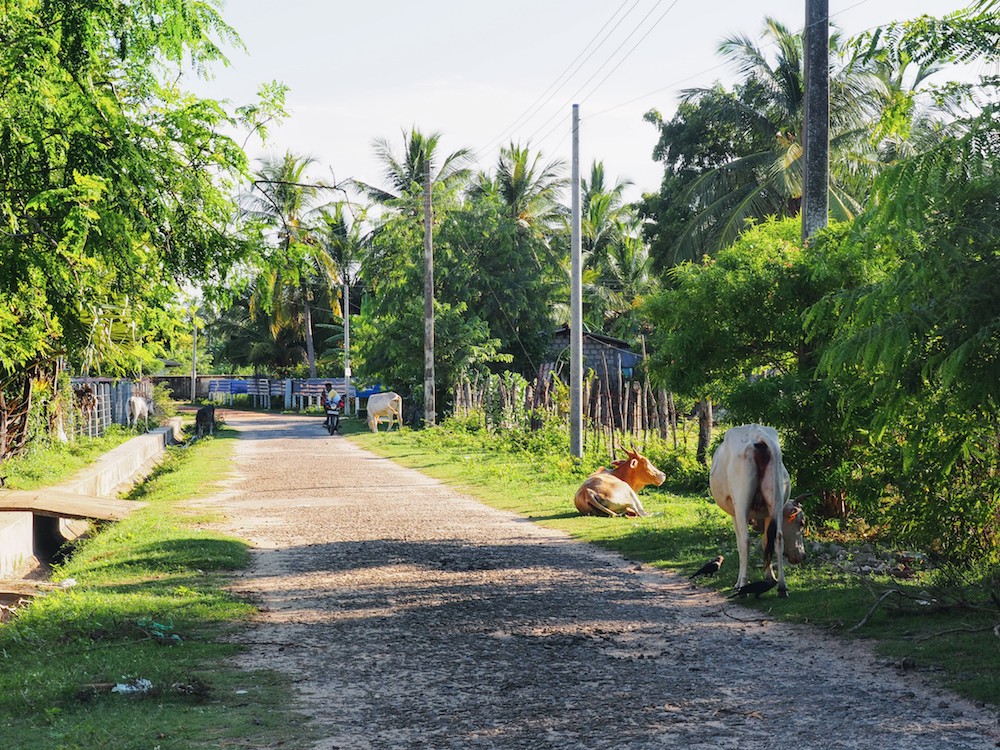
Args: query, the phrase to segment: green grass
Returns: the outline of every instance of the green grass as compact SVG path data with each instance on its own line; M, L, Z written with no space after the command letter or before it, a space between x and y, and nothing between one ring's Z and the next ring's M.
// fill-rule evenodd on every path
M0 462L0 475L4 475L4 486L9 489L29 490L61 483L69 479L77 472L105 453L139 434L138 430L112 424L101 437L81 437L69 443L46 443L35 446L29 445L24 456Z
M417 469L493 506L517 513L544 525L650 565L688 575L719 553L727 560L715 579L699 579L699 584L728 593L735 584L739 561L731 520L706 494L680 494L649 487L641 493L644 505L653 515L645 519L580 517L571 498L586 475L597 466L593 459L581 463L560 452L518 451L501 441L488 442L480 433L466 434L446 430L402 431L375 435L347 422L344 431L359 445L411 468ZM940 587L940 576L924 572L905 584L885 576L859 576L811 553L805 564L784 566L791 596L783 600L770 593L759 600L742 600L768 618L808 624L846 638L868 638L884 658L907 662L947 686L971 698L1000 706L1000 654L993 628L1000 616L980 585ZM749 569L751 579L761 578L761 547L753 539ZM831 541L814 529L807 538L807 551L813 541ZM885 591L900 590L875 606ZM855 628L874 608L870 618L862 627Z
M4 749L166 750L234 745L269 746L302 734L301 718L288 712L287 682L273 673L237 671L229 661L239 650L225 639L253 613L253 607L224 590L232 572L248 564L246 543L198 527L214 514L186 509L185 500L211 494L230 471L234 432L223 430L190 446L171 448L168 459L132 496L150 505L86 540L54 574L53 581L75 580L77 585L42 596L0 628L0 732ZM109 692L106 684L145 677L155 686L149 694L130 696Z

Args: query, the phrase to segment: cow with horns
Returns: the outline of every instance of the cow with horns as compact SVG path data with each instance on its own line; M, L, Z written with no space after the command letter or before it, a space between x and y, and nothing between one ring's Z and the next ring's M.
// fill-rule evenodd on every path
M784 465L777 432L772 427L751 424L729 428L713 457L710 474L710 490L717 504L733 518L739 555L739 570L735 591L739 592L747 585L748 531L750 524L763 534L765 576L768 581L777 581L779 598L787 596L783 565L783 557L793 564L802 562L806 555L803 540L805 517L802 507L790 498L790 476ZM775 579L772 563L776 558L778 571Z
M665 479L665 474L654 466L646 457L634 451L626 451L627 458L613 462L611 469L602 468L589 476L575 494L574 503L579 512L584 515L623 516L649 516L636 493L649 484L661 485Z

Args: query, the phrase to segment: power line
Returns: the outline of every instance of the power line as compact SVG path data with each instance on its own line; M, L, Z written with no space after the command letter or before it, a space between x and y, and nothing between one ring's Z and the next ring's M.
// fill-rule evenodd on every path
M718 64L689 75L674 82L623 102L606 108L590 115L582 119L592 119L633 103L637 102L672 88L685 82L699 78L705 74L727 66L728 62L724 61ZM866 4L872 0L859 0L859 1L830 15L830 20L858 7ZM771 41L764 45L763 50L777 46L777 42ZM880 24L858 32L855 36L880 27ZM547 133L542 140L551 133ZM593 95L593 90L588 96Z
M566 106L572 103L577 96L610 61L618 52L639 29L646 20L659 6L663 0L657 0L653 6L618 46L612 52L599 68L559 107L555 113L544 122L529 136L529 140L533 139L537 133L544 128L563 112ZM543 140L551 134L550 130L541 140ZM680 0L674 0L672 7Z
M559 88L570 80L588 60L592 57L608 38L634 9L641 0L634 0L631 7L626 12L604 36L594 49L581 61L567 78L566 74L587 51L595 41L627 4L630 0L624 0L581 51L531 105L496 137L485 146L477 151L477 157L483 152L504 140L507 134L523 121L533 119L541 108L535 109L544 99L546 104L551 97L546 98L549 93ZM561 82L565 76L567 81Z
M649 29L630 49L626 54L583 99L581 103L584 102L600 88L604 83L632 54L635 50L652 32L656 27L677 4L680 0L675 0L654 23Z

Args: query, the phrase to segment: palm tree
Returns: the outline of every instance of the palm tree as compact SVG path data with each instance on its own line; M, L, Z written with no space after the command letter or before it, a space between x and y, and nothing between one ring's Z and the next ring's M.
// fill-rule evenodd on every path
M642 300L657 288L657 280L653 270L653 263L648 246L642 237L638 219L633 216L627 220L619 222L617 239L608 245L599 263L591 263L592 256L587 257L587 271L584 278L584 291L588 301L590 327L617 337L630 340L639 332L639 326L632 313L638 309Z
M634 208L624 203L624 191L633 184L630 180L619 179L610 187L606 186L605 165L600 161L594 161L591 167L590 178L582 180L581 220L582 248L584 254L588 256L592 265L601 266L607 255L608 248L621 239L623 235L623 218L627 223L634 214Z
M365 211L345 202L339 202L326 207L321 210L315 235L323 254L333 269L334 274L341 280L342 290L339 304L336 295L331 296L331 310L334 316L340 315L345 321L350 313L349 287L357 281L364 253L366 238L362 233ZM327 329L335 333L328 337L326 354L331 353L329 342L344 338L344 326L326 325Z
M256 287L258 295L254 305L267 309L271 319L273 334L287 325L300 325L305 342L310 377L316 378L316 356L313 327L314 287L330 290L339 282L338 271L327 255L319 250L311 223L321 209L322 185L305 182L305 171L316 161L311 157L300 157L287 152L282 158L263 158L253 184L253 192L244 200L247 214L276 233L277 252L270 255L260 272Z
M539 238L563 220L565 211L559 202L560 193L568 184L568 179L563 176L563 163L559 160L544 163L541 152L531 153L530 148L513 143L501 148L494 176L480 173L469 192L472 197L492 194L497 196L504 207L508 218L515 220L519 227Z
M252 366L255 371L269 370L281 374L289 372L305 359L305 349L300 326L283 320L277 323L254 305L255 289L252 285L243 292L207 326L206 335L215 361L237 367Z
M438 147L442 135L438 132L425 135L413 127L408 135L404 130L402 154L398 154L387 139L379 138L374 141L375 155L382 162L384 187L373 186L359 181L355 182L363 193L376 202L385 205L397 204L404 199L414 199L423 194L427 162L431 163L431 183L447 191L464 183L469 178L472 155L470 149L462 148L438 159Z
M730 93L718 87L693 89L684 92L685 102L702 103L713 109L713 117L732 126L753 149L705 172L692 183L685 196L696 212L676 241L679 247L698 244L707 234L713 247L727 246L743 229L747 221L772 216L798 216L802 194L801 162L804 86L801 32L794 34L773 18L765 19L765 38L777 49L773 63L755 42L742 34L723 40L718 51L735 63L743 81ZM877 119L885 93L884 83L871 73L848 66L838 69L831 77L831 162L830 207L835 218L851 218L856 214L871 183L873 158L869 123ZM835 53L839 47L839 34L831 35L830 46ZM689 255L681 249L676 253L679 258Z

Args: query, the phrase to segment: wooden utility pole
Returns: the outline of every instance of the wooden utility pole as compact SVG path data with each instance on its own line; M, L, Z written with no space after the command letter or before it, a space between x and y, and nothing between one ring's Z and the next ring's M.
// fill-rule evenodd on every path
M571 313L570 336L570 442L571 454L576 457L583 457L582 433L582 400L583 358L582 337L583 333L582 314L582 279L581 214L579 153L579 104L574 104L572 108L571 241Z
M350 345L350 287L346 267L343 272L343 327L344 337L343 341L344 347L344 368L345 390L344 396L345 412L345 416L349 416L351 412L350 387L350 381L352 374L349 349Z
M805 91L803 137L803 157L802 238L804 242L828 225L829 195L829 0L806 0L806 21L804 39L804 75Z
M430 156L429 152L425 157L424 215L425 226L424 239L424 309L425 319L424 332L425 336L424 347L424 426L434 426L436 422L434 350L434 288L432 225L432 188Z

